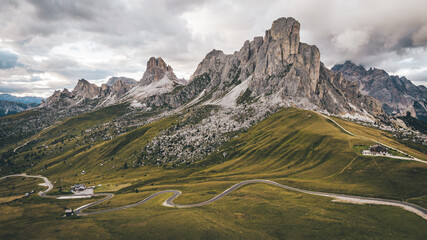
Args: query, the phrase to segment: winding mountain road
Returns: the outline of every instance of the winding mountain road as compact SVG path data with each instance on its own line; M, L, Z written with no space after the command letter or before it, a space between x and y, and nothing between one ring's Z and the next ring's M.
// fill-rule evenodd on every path
M204 202L186 205L182 205L173 203L173 200L177 198L181 193L181 191L175 190L166 190L157 192L142 200L136 203L120 207L96 211L87 213L83 213L82 211L107 200L115 195L111 193L102 193L94 194L94 196L107 196L104 198L77 208L74 211L76 215L81 216L90 215L120 210L135 207L142 204L159 195L166 193L173 193L173 195L164 201L162 205L169 207L184 208L198 207L212 203L220 199L244 185L260 183L273 185L281 188L306 194L333 198L335 202L344 202L358 204L363 204L386 205L398 207L414 213L427 220L427 209L414 204L394 200L347 195L312 191L292 187L269 180L257 179L240 182L232 186L216 196ZM44 195L54 187L46 177L33 175L18 174L1 177L0 180L10 177L30 177L43 179L48 186L48 189L38 194L42 197L55 197Z
M12 177L21 177L38 178L44 180L44 181L48 188L44 191L40 191L38 194L42 197L46 197L46 193L47 193L53 189L53 185L46 177L37 175L28 175L24 173L22 174L17 174L9 175L2 177L0 177L0 180L7 179L5 178Z

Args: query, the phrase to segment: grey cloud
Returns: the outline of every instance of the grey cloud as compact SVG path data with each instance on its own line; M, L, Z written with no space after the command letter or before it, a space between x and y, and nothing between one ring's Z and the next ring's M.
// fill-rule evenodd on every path
M37 15L40 19L49 20L56 20L64 18L71 18L83 20L89 20L93 18L94 13L97 9L93 7L100 6L100 2L106 2L104 1L97 1L93 0L89 1L72 1L50 0L28 0L28 2L35 6Z
M71 79L78 79L83 78L87 80L93 80L102 79L112 75L114 73L108 70L102 70L82 69L70 70L66 69L68 70L59 70L58 73L59 73L70 78Z
M1 93L8 93L14 95L12 94L21 93L28 93L29 97L31 94L40 95L44 95L45 92L51 90L51 88L47 87L35 87L16 85L6 85L0 84Z
M18 62L18 55L11 53L12 52L2 51L0 49L0 69L5 69L12 68L17 66L21 66L23 65Z
M245 40L264 35L264 31L271 26L272 21L280 17L292 16L301 22L301 41L318 46L321 52L321 59L328 67L348 59L369 67L380 67L392 72L402 72L402 68L411 69L407 78L426 83L425 74L419 69L427 65L427 59L421 55L427 55L427 20L424 15L427 4L424 0L377 0L373 1L339 0L271 0L267 2L252 0L231 1L225 0L139 0L93 0L89 1L31 0L22 1L4 0L0 6L0 39L12 39L11 43L0 43L10 48L19 55L19 61L27 66L29 73L54 72L66 77L71 85L79 78L100 79L116 73L143 71L148 58L152 56L161 56L179 72L191 73L206 54L214 48L229 53L239 50ZM99 51L111 51L120 56L104 62L86 63L67 53L53 53L53 49L66 44L79 46L82 42L94 43L97 47L86 49L92 54L87 54L87 58L95 58ZM42 61L34 61L34 56L47 58ZM412 62L402 63L401 60L413 57Z

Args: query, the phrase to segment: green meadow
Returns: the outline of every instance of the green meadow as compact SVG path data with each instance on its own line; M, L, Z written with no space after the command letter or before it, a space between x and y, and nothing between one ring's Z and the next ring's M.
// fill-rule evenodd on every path
M160 190L175 189L184 192L174 203L189 204L208 200L238 182L250 179L268 179L291 186L310 190L385 198L411 202L427 208L427 164L387 158L362 156L361 148L375 143L346 133L330 121L313 112L288 107L272 115L226 143L215 152L194 164L178 166L148 164L132 167L142 148L160 132L180 123L187 117L183 115L171 116L137 128L110 140L92 142L87 145L77 145L79 138L70 137L93 125L108 121L119 116L93 112L83 116L87 121L70 119L62 122L40 134L40 141L11 157L20 166L27 166L24 171L30 174L41 174L49 178L55 186L53 192L58 193L77 183L100 186L96 188L95 192L111 192L115 194L114 198L87 210L87 212L116 207L134 203ZM185 209L168 208L160 205L170 194L163 194L137 207L113 212L79 217L63 217L64 208L75 208L94 200L64 200L44 199L34 195L0 203L0 212L5 213L0 218L0 238L32 239L36 238L77 239L85 238L172 239L230 239L299 239L303 238L328 239L421 239L427 235L427 222L418 216L399 208L385 206L357 205L332 202L330 198L314 196L289 191L265 184L253 184L242 187L214 203L200 207ZM336 118L338 123L355 134L383 142L424 160L427 156L422 146L407 144L393 138L390 133L365 127ZM20 177L0 182L1 191L17 195L36 187L40 180L24 180ZM50 153L39 147L56 140L56 147L62 146L61 151ZM26 156L40 156L40 160L34 166L30 166Z

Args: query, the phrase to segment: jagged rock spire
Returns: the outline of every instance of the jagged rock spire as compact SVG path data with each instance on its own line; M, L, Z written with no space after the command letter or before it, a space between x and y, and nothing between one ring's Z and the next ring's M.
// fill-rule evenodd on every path
M250 93L253 98L258 97L264 101L278 102L280 98L283 104L294 104L299 107L311 109L322 109L335 114L354 113L365 114L359 109L363 108L374 115L382 115L380 103L370 98L360 96L357 86L353 86L340 76L336 76L320 62L320 51L316 46L300 42L300 23L292 17L287 18L280 18L273 22L270 29L266 30L264 37L256 37L251 41L246 41L240 51L227 55L220 51L214 50L208 54L198 66L191 79L198 79L202 76L207 75L211 81L204 91L213 97L212 102L218 102L223 105L230 105L231 100L223 101L219 99L230 91L234 92L227 96L238 96L244 92Z
M155 82L161 80L165 75L171 80L177 80L177 78L173 71L172 67L171 66L166 64L164 60L160 57L159 58L151 57L147 62L147 67L145 72L140 82L143 85L147 85L153 82Z

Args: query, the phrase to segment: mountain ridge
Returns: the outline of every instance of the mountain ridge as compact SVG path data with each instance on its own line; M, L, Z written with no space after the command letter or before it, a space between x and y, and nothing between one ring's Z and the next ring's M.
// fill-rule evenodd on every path
M357 65L347 60L344 64L338 64L331 68L332 71L342 73L348 80L359 83L359 89L365 94L369 95L382 102L384 111L391 115L405 116L408 111L414 116L427 123L427 88L424 86L416 86L409 80L403 76L402 77L390 75L382 69L373 68L367 69L361 65Z
M40 104L34 103L27 103L10 101L0 100L0 117L1 117L17 113L33 108L38 106Z
M327 69L320 60L320 50L315 46L300 42L299 30L300 26L299 22L292 18L280 18L273 22L271 29L267 30L264 37L256 37L251 41L246 41L240 51L227 55L220 51L214 50L207 54L197 68L190 80L207 73L212 80L205 90L213 95L213 99L223 96L228 91L246 81L246 85L240 94L246 90L250 91L251 97L258 98L262 101L273 103L278 102L285 105L293 105L307 109L314 109L340 115L357 115L364 119L373 119L372 115L386 121L385 115L378 101L370 97L362 95L354 85L342 76Z
M264 37L256 37L251 41L246 41L240 50L232 54L227 55L218 50L210 51L198 65L188 83L177 78L172 69L161 57L151 57L147 62L147 67L140 81L133 86L123 81L121 89L106 85L99 87L81 79L72 92L55 92L42 107L56 105L49 102L58 103L56 107L71 106L93 99L99 99L95 106L87 110L118 103L130 102L132 107L147 109L163 107L176 108L186 104L191 100L197 98L202 99L197 104L211 104L232 107L244 103L243 98L249 98L264 105L294 106L306 109L312 109L338 115L351 117L360 120L373 122L377 119L387 122L387 118L378 101L373 98L360 94L359 87L348 81L341 75L327 69L320 60L320 51L316 46L300 42L300 23L292 17L275 19L270 29L266 30ZM64 104L60 103L63 98Z

